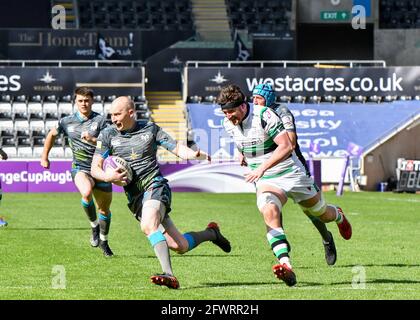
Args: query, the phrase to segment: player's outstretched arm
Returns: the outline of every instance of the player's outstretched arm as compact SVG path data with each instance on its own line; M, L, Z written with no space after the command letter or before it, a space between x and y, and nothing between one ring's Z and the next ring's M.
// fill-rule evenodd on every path
M49 158L48 160L49 153L53 145L58 134L57 130L54 128L52 128L47 135L44 145L40 163L43 168L48 169L49 169L50 165Z
M179 157L185 160L206 160L211 161L211 157L205 152L198 149L195 151L192 149L183 144L181 144L177 142L175 149L171 151L173 153Z

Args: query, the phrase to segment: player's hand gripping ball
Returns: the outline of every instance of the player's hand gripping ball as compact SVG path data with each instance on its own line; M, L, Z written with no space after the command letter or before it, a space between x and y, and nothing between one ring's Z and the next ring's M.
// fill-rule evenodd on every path
M122 170L118 172L123 172L123 171L127 172L127 180L125 181L118 182L114 181L113 183L119 186L123 186L130 183L132 181L133 175L132 170L128 163L122 158L117 156L109 156L104 160L103 165L103 170L106 172L110 170L115 171L113 170L118 169Z

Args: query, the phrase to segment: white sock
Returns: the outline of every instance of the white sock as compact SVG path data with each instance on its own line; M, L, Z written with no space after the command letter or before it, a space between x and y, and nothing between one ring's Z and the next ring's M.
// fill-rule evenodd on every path
M288 257L283 257L279 260L280 264L286 264L291 270L292 268L290 261L290 258Z
M99 222L97 218L96 220L92 222L91 220L90 224L93 229L94 228L97 226L98 226Z
M108 239L108 235L106 235L100 234L100 240L103 241L107 241Z

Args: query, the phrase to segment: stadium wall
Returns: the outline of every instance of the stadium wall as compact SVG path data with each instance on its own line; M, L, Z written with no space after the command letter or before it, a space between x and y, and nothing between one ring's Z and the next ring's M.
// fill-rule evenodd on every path
M372 191L378 190L380 182L387 182L391 178L396 179L397 162L398 158L415 159L420 160L420 145L418 139L420 136L420 122L419 124L420 115L418 115L417 119L410 123L407 123L404 128L397 132L387 140L370 150L362 157L362 169L361 174L367 176L366 185L361 189Z

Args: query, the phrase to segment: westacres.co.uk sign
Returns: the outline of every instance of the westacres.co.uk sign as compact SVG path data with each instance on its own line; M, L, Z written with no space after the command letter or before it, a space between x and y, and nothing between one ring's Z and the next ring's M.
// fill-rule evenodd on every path
M335 96L346 95L364 95L368 96L373 95L403 95L414 96L420 94L420 67L371 67L337 68L292 67L288 68L274 67L227 67L214 67L200 66L196 67L187 67L186 74L188 81L188 89L187 96L202 96L217 95L222 87L228 84L235 84L241 87L245 94L250 96L254 87L261 83L269 83L273 85L277 94L290 96L331 95Z
M2 55L11 59L34 60L104 60L108 59L117 60L139 60L141 56L141 32L133 30L94 30L84 29L64 30L42 29L14 29L0 31L0 36L3 41L1 47Z
M144 67L133 68L125 67L102 67L100 68L76 67L4 67L0 68L0 94L25 95L29 96L36 95L53 95L60 96L72 94L75 88L81 86L88 86L94 88L95 94L102 95L144 95Z

